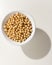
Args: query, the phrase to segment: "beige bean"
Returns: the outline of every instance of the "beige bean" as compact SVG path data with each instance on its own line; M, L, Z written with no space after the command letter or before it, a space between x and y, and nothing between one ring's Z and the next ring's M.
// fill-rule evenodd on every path
M31 35L32 31L32 25L30 20L23 14L18 12L19 13L13 14L12 14L4 25L3 27L6 34L10 39L15 41L18 42L23 42L24 41Z

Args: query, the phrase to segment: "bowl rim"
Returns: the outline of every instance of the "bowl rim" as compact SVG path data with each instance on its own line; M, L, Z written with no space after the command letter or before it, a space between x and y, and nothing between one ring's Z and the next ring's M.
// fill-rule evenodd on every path
M33 17L33 16L26 12L22 11L11 11L13 12L9 12L4 18L2 24L2 31L3 35L7 41L11 42L10 45L12 43L16 45L20 45L19 46L29 43L27 42L31 42L30 41L33 37L35 33L36 27L35 21ZM30 38L28 38L24 41L22 43L14 41L8 38L3 29L3 24L7 21L4 21L8 19L6 18L10 18L8 17L12 15L10 14L13 14L18 13L18 12L23 14L28 17L31 22L32 26L32 29L33 31L29 37Z

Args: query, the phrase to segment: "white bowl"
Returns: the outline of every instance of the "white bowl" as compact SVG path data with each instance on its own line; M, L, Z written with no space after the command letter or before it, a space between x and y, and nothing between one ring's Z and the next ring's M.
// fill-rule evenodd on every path
M23 45L28 43L33 37L35 33L35 21L32 16L25 12L21 11L15 11L13 12L12 12L5 16L5 17L2 23L2 32L7 41L9 41L9 42L14 44L17 45ZM8 38L3 29L3 25L4 25L6 21L9 17L11 14L17 13L18 12L22 13L28 17L31 22L32 26L32 32L30 36L29 35L29 39L28 37L25 41L21 42L16 42Z

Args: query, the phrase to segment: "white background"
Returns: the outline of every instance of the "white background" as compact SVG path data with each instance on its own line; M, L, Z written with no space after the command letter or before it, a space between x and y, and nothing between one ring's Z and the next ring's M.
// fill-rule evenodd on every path
M47 56L41 59L36 60L35 58L34 60L27 57L23 52L20 46L16 46L12 44L9 44L9 42L7 42L5 38L3 36L1 30L1 26L3 19L9 12L19 10L25 11L29 13L33 16L34 16L36 24L36 28L37 27L45 31L49 36L52 41L52 0L0 0L0 65L52 65L52 48L50 50ZM50 46L52 47L52 45Z

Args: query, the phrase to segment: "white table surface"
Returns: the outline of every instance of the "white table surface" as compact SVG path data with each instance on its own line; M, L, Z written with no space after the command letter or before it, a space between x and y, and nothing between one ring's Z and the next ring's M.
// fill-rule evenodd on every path
M0 65L52 65L52 42L51 44L52 36L52 0L0 0ZM12 11L16 11L17 10L21 10L29 13L33 16L34 16L36 24L36 26L40 31L40 32L42 31L40 30L45 31L43 32L42 33L46 32L48 35L50 39L49 42L47 38L47 40L45 39L48 37L44 37L46 38L44 39L43 40L46 40L41 43L45 43L44 42L46 43L44 44L43 49L43 51L40 52L40 53L37 53L41 55L42 54L45 52L43 52L44 50L46 52L46 49L49 49L49 52L47 51L46 55L44 54L45 55L41 57L41 56L40 57L37 55L37 57L33 59L30 57L28 57L28 52L27 54L24 52L27 47L22 49L20 46L16 46L8 42L4 37L1 31L1 26L3 19L8 13ZM32 51L27 51L31 54L30 55L32 54L30 52L34 51L32 52L36 53L33 49ZM41 49L39 49L39 51L42 49L41 45L40 44ZM40 35L40 33L38 32L36 33ZM44 49L44 46L47 48ZM46 34L44 35L45 36L46 36ZM36 46L38 47L37 44ZM44 45L46 44L48 45ZM40 39L41 41L41 38ZM37 51L38 52L38 49Z

